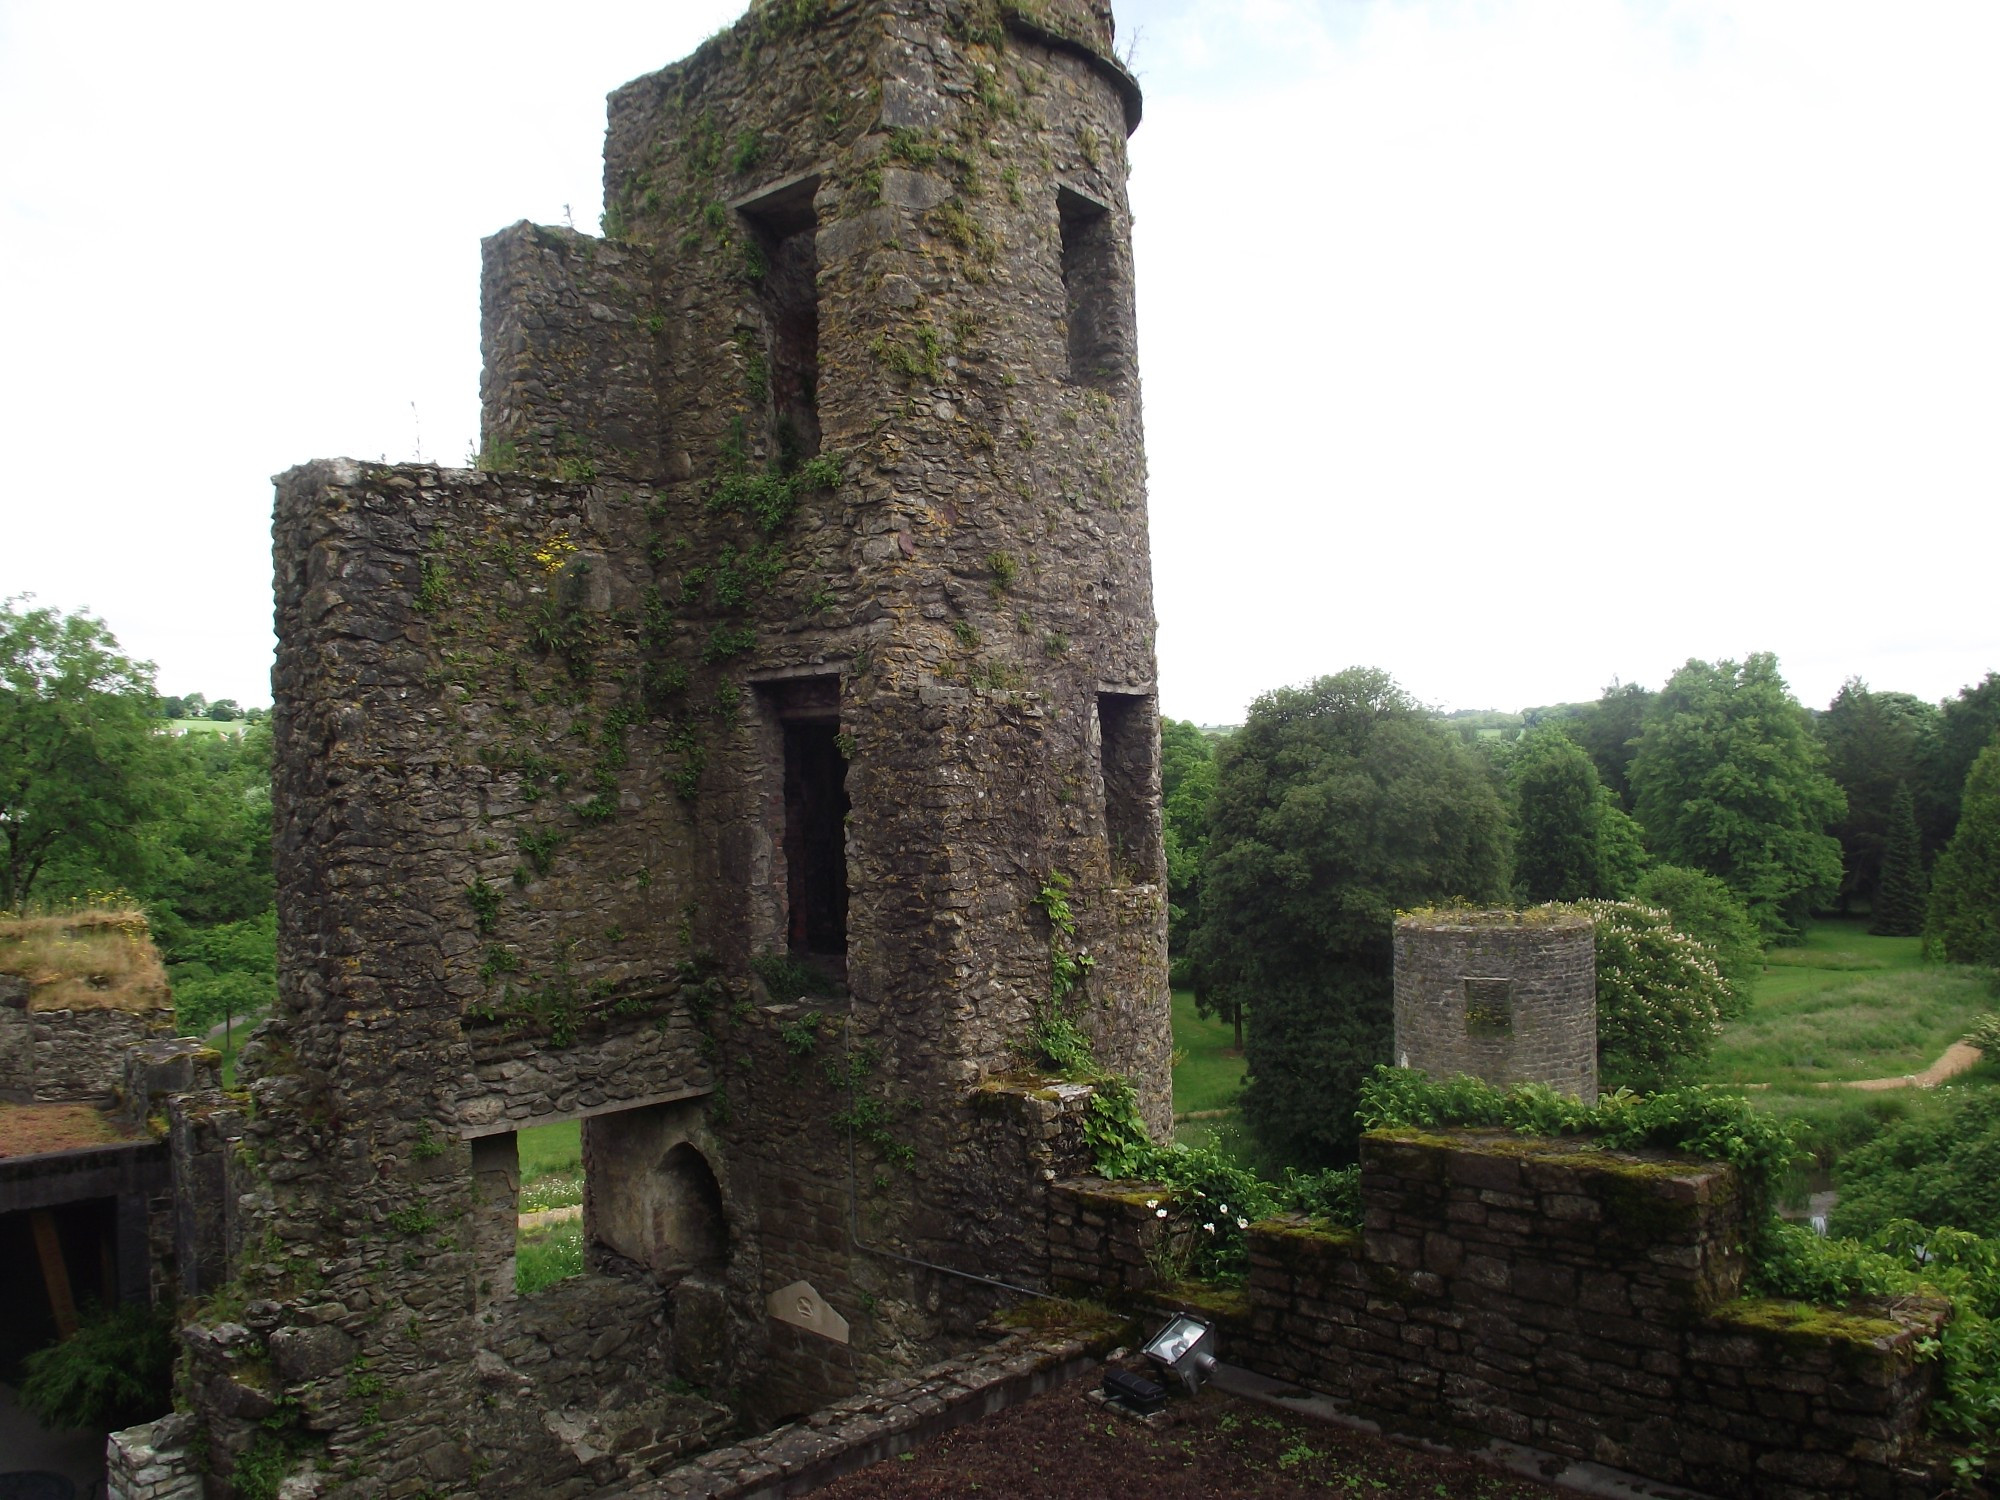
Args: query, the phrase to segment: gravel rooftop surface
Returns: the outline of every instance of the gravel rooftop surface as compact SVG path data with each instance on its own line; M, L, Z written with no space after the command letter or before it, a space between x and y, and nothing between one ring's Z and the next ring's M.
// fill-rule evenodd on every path
M814 1493L829 1500L928 1500L975 1495L1087 1500L1126 1495L1138 1500L1182 1500L1226 1495L1261 1500L1340 1496L1364 1500L1531 1500L1569 1493L1462 1458L1437 1455L1208 1389L1194 1399L1175 1398L1158 1429L1110 1412L1089 1398L1102 1376L1095 1371L1084 1379L934 1439L909 1454L847 1476Z

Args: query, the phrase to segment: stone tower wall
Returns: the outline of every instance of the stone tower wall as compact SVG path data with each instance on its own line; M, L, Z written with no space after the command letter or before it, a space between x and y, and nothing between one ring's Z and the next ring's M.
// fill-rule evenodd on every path
M315 462L279 478L276 844L281 897L279 1015L249 1051L251 1219L232 1297L255 1314L190 1329L191 1375L219 1474L287 1412L299 1447L363 1490L587 1492L662 1465L706 1428L703 1402L660 1405L665 1376L744 1391L751 1417L780 1415L956 1347L998 1294L972 1277L1043 1283L1049 1090L1028 1071L1060 944L1086 974L1066 1009L1162 1132L1170 1116L1157 707L1123 143L1138 93L1109 55L1109 12L1090 2L1050 6L1032 22L948 0L831 0L825 7L761 6L687 60L612 96L605 238L518 224L485 245L481 469ZM512 1296L517 1130L582 1119L589 1274L526 1299ZM1049 919L1059 893L1075 915L1073 934Z
M1594 934L1589 918L1532 908L1526 912L1479 912L1412 915L1398 919L1394 939L1395 1058L1398 1063L1443 1079L1464 1073L1503 1086L1533 1081L1594 1104L1597 1088Z

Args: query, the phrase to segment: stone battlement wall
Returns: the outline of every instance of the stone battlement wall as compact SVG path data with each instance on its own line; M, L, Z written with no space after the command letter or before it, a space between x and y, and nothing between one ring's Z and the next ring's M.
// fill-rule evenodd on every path
M1222 1312L1221 1357L1341 1398L1390 1420L1476 1432L1724 1496L1924 1496L1936 1489L1917 1449L1935 1367L1919 1361L1919 1346L1943 1325L1945 1306L1920 1299L1835 1310L1740 1296L1745 1263L1741 1206L1732 1169L1712 1163L1606 1154L1581 1143L1527 1141L1495 1133L1387 1131L1363 1137L1363 1230L1329 1230L1282 1219L1250 1227L1248 1284L1242 1299L1197 1297L1195 1311ZM1061 1264L1074 1283L1171 1302L1148 1252L1161 1232L1146 1199L1171 1197L1164 1189L1084 1179L1057 1185L1051 1232L1076 1247Z

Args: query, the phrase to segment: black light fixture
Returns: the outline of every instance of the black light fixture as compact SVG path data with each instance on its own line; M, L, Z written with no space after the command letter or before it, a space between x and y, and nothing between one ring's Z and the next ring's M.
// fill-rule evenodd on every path
M1142 1349L1143 1354L1162 1367L1163 1371L1179 1380L1190 1395L1195 1394L1204 1380L1211 1376L1216 1364L1214 1331L1210 1324L1191 1315L1181 1314L1171 1319Z

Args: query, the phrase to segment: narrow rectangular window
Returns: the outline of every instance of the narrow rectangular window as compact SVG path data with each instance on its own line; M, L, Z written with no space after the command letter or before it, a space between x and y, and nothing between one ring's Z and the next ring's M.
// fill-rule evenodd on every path
M764 328L762 371L751 371L750 395L764 404L767 453L780 471L788 472L820 451L820 427L817 406L818 365L817 222L813 199L818 183L817 175L791 180L737 205L747 225L746 269L755 285Z
M781 899L784 948L797 956L833 961L823 965L840 977L847 948L848 883L846 842L848 810L846 742L840 731L838 677L814 676L761 684L758 690L774 734L766 743L779 758L772 790L782 795L782 827L777 826L778 807L771 806L772 830L779 845L773 882Z
M1066 186L1058 189L1062 278L1065 291L1069 379L1072 383L1099 386L1113 384L1126 373L1130 352L1118 286L1115 220L1106 204Z
M845 840L849 801L845 786L846 764L839 747L838 722L805 721L784 723L785 789L785 849L787 873L787 941L793 953L839 958L846 954L848 897Z
M1152 883L1162 878L1158 801L1158 723L1152 696L1101 692L1096 699L1105 822L1113 870L1139 883Z

